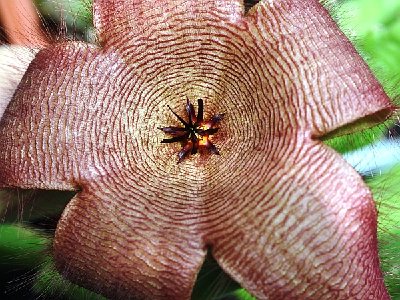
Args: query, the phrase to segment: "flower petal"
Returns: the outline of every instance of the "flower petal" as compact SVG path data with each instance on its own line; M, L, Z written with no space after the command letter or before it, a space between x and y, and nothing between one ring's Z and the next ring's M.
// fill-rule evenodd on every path
M206 255L206 249L200 237L194 228L188 224L170 218L165 214L160 214L158 205L149 205L146 201L147 194L143 195L143 199L133 199L136 195L124 189L117 191L112 178L112 182L105 186L101 184L95 187L85 188L84 192L77 195L68 205L58 225L54 243L55 257L58 268L69 279L113 299L175 299L180 300L189 299L198 272Z
M218 19L222 20L231 19L235 20L241 17L244 11L243 1L235 0L159 0L155 2L152 0L94 0L94 22L99 34L102 43L110 45L124 43L128 41L150 36L164 32L168 35L176 31L176 34L182 35L183 31L196 31L197 26L204 27L207 19Z
M350 123L357 122L334 133L341 134L369 126L386 119L394 109L389 99L360 56L329 15L325 8L316 0L303 1L285 0L262 1L247 15L250 26L249 46L258 52L248 63L250 68L256 70L259 77L259 87L257 91L262 109L269 110L273 109L275 115L280 115L289 123L295 124L304 130L311 131L311 136L320 137Z
M264 158L254 153L249 155L251 162L235 162L238 170L215 191L214 195L223 195L224 200L219 203L229 203L230 209L216 210L216 202L210 207L209 216L214 215L214 225L210 231L208 237L213 248L213 255L222 267L243 286L260 299L388 299L379 265L376 230L376 210L370 193L357 173L336 153L319 142L310 141L299 136L296 142L267 152Z
M11 187L74 190L78 189L78 182L83 177L93 176L104 171L98 162L96 146L109 148L114 146L103 143L96 130L101 129L105 137L113 124L93 124L101 122L109 123L113 121L108 117L116 107L110 106L114 92L114 79L109 80L109 85L103 84L105 79L110 79L109 73L113 71L118 72L118 59L113 59L112 55L99 54L97 49L80 43L72 43L55 46L50 49L41 50L32 62L25 75L21 81L13 99L6 110L0 122L0 164L2 168L0 174L0 187ZM98 114L100 120L95 121Z

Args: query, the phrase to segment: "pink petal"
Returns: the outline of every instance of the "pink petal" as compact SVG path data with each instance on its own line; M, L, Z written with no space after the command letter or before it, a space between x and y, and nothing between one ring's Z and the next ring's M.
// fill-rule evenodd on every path
M290 299L389 299L383 280L379 265L376 230L376 209L370 193L357 173L338 155L318 142L311 141L306 138L298 137L297 141L279 149L266 149L264 158L251 151L241 162L235 160L236 172L220 181L214 193L222 198L210 203L208 215L214 217L207 236L213 249L213 255L223 268L244 287L258 298L279 300ZM223 178L222 174L228 169L225 165L215 177Z
M0 134L0 160L2 168L0 174L0 187L12 187L49 189L74 190L78 188L78 183L82 178L95 177L104 171L93 155L98 153L94 145L100 144L98 134L95 130L94 119L99 113L106 123L111 121L106 117L114 108L107 102L112 100L113 92L111 81L109 86L99 83L108 78L109 71L118 69L118 59L98 53L98 49L84 44L74 43L55 46L51 49L45 49L39 52L36 57L31 63L1 121ZM112 125L108 124L103 128L103 132Z
M155 1L151 0L94 0L94 22L99 34L101 42L110 46L120 45L124 47L123 43L134 40L153 39L159 37L159 33L163 32L166 36L177 33L181 34L185 31L188 35L199 26L204 27L207 23L207 19L218 19L223 22L224 19L238 19L244 12L243 2L238 0L159 0ZM176 32L175 28L176 24L182 28Z
M150 199L147 191L139 198L136 192L131 192L115 182L123 178L114 178L106 185L109 189L105 188L103 181L85 187L85 192L79 194L69 203L58 225L54 244L55 256L59 270L69 279L113 299L182 299L189 299L195 280L206 254L206 249L195 227L191 225L184 213L179 221L175 210L170 216L163 212L171 211L170 207L165 206L165 202L158 202L159 199ZM132 191L136 189L132 186Z
M365 63L345 36L340 31L327 12L317 0L302 1L292 0L277 0L275 1L262 1L250 13L248 17L250 33L245 32L248 47L255 53L249 52L248 68L258 74L256 95L260 102L260 108L265 111L270 111L287 123L302 130L309 131L312 136L319 137L336 130L335 134L341 134L371 126L386 119L395 108Z

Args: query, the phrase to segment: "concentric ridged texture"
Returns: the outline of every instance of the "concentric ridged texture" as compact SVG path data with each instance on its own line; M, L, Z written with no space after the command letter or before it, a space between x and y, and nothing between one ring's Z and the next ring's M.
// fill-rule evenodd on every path
M59 269L69 278L112 298L157 299L188 299L208 245L219 263L231 276L260 299L388 299L379 267L376 236L376 214L371 195L356 172L335 153L315 139L352 123L356 128L384 118L392 109L391 103L364 63L317 1L283 0L260 2L245 16L240 1L182 1L95 1L95 24L102 44L100 48L74 43L56 45L40 52L30 67L0 125L0 186L13 186L80 190L66 209L58 226L54 247ZM193 100L204 98L206 117L218 113L226 113L220 131L212 138L222 155L194 155L180 164L176 163L180 145L160 144L163 135L156 127L174 124L175 120L167 105L183 116L186 97Z

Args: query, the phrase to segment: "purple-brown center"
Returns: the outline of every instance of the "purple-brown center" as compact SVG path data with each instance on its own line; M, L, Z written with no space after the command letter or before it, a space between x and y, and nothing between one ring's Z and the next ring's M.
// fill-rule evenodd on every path
M185 127L178 127L174 126L168 127L159 127L159 129L174 137L169 139L163 139L161 143L168 143L181 142L183 146L178 155L178 163L182 161L188 154L196 154L199 150L201 154L205 150L211 153L219 155L219 152L217 148L210 140L210 136L215 134L220 129L215 127L223 118L223 114L219 114L215 115L205 122L203 119L203 100L198 98L198 113L196 116L194 108L187 97L186 110L189 119L186 121L178 115L168 106L172 112L182 124Z

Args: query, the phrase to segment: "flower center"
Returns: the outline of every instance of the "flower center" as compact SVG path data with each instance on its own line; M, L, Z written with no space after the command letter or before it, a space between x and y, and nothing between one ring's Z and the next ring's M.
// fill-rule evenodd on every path
M184 127L177 127L173 126L167 127L159 127L160 130L172 136L172 138L162 140L162 143L167 143L180 142L183 146L181 150L178 154L178 163L190 154L195 154L204 147L208 152L219 155L219 152L215 145L212 144L208 137L218 132L219 128L215 127L223 118L223 114L214 115L208 122L204 122L203 117L203 100L198 98L198 112L196 116L194 107L187 98L186 109L188 117L188 121L185 120L177 114L169 107L172 112L178 119Z

